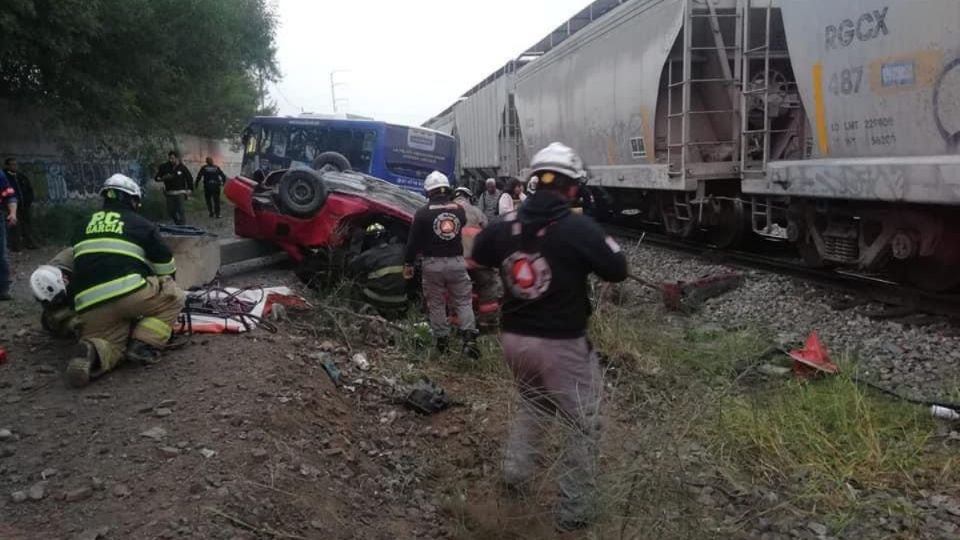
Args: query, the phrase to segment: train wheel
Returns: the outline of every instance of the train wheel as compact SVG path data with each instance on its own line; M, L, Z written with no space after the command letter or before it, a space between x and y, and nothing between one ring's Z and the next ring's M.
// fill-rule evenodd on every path
M709 223L705 223L708 242L721 249L728 249L739 245L743 239L747 224L745 220L743 202L739 199L715 199L710 203L711 209Z
M685 239L689 239L693 237L697 230L697 217L691 209L691 215L686 220L677 215L677 209L672 200L666 200L661 200L660 209L664 231L668 236Z

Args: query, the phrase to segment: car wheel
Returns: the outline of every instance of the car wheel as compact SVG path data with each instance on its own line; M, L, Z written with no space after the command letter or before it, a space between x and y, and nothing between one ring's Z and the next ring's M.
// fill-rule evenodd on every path
M285 173L279 183L279 202L282 210L295 217L305 218L314 215L323 205L327 196L326 186L318 173L314 171L305 169L292 169Z
M324 152L315 158L312 164L312 168L317 171L324 172L331 170L341 172L351 171L352 169L350 162L345 156L337 152Z

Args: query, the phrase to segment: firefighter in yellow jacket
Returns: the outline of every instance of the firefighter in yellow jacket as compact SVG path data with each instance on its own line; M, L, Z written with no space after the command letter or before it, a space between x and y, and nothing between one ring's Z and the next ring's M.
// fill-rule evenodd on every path
M141 203L140 185L128 177L118 174L107 179L100 192L104 199L103 208L91 216L73 247L74 257L74 270L71 288L74 294L74 307L81 320L81 337L77 356L70 361L66 374L68 383L74 387L81 387L114 368L126 358L144 364L155 362L171 336L173 325L184 304L185 295L174 282L175 264L171 251L161 238L158 227L137 213Z

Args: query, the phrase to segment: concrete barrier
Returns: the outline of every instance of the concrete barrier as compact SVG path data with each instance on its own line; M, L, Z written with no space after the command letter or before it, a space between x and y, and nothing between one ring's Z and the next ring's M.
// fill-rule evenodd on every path
M220 267L221 261L220 245L216 236L211 235L191 236L164 234L163 238L174 254L177 268L176 281L181 288L186 289L207 284L215 278Z

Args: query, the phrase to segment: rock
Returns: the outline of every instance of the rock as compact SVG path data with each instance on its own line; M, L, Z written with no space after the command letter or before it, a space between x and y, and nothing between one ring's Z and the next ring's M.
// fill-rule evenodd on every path
M167 434L166 430L158 426L159 427L154 427L140 434L143 437L149 438L155 440L160 440L164 438Z
M23 491L14 491L11 495L11 499L13 503L21 503L26 501L28 497L27 493Z
M331 341L324 341L318 346L319 350L325 352L329 352L333 351L337 348L336 344Z
M181 453L179 449L174 447L164 446L157 449L158 454L163 458L172 458L177 456Z
M365 353L360 352L355 354L354 354L351 361L356 368L362 371L369 371L371 367L368 359Z
M223 486L215 490L215 496L219 498L223 499L227 498L230 494L229 490L227 487Z
M103 480L98 477L94 476L95 477L91 477L91 487L96 491L102 491L105 486Z
M815 522L811 522L807 524L807 528L815 534L822 537L828 535L829 529L825 525Z
M208 459L211 458L216 455L216 451L206 448L201 448L200 453L203 457Z
M159 418L163 418L171 415L172 414L172 410L168 408L158 408L154 411L154 415Z
M0 442L10 441L13 437L13 432L9 429L0 429Z
M320 530L322 530L324 526L323 522L319 520L313 520L311 521L310 522L310 526L315 529Z
M268 451L262 448L256 448L251 452L253 459L257 462L263 462L269 459L269 455Z
M171 399L167 399L162 401L156 406L157 409L166 408L170 408L174 406L176 404L176 400Z
M128 487L123 484L118 484L114 486L112 491L114 496L119 498L123 498L127 497L131 495L131 491Z
M29 488L28 495L31 500L38 501L43 499L46 495L46 482L38 482Z
M48 469L44 469L41 473L41 479L43 480L47 480L47 479L57 475L58 474L58 470L54 468L46 468Z
M110 530L110 527L106 526L95 528L83 530L77 537L77 540L97 540L102 538L106 538Z
M83 486L66 492L64 495L64 500L67 502L78 502L84 500L88 498L92 495L93 491L91 487L87 486Z

